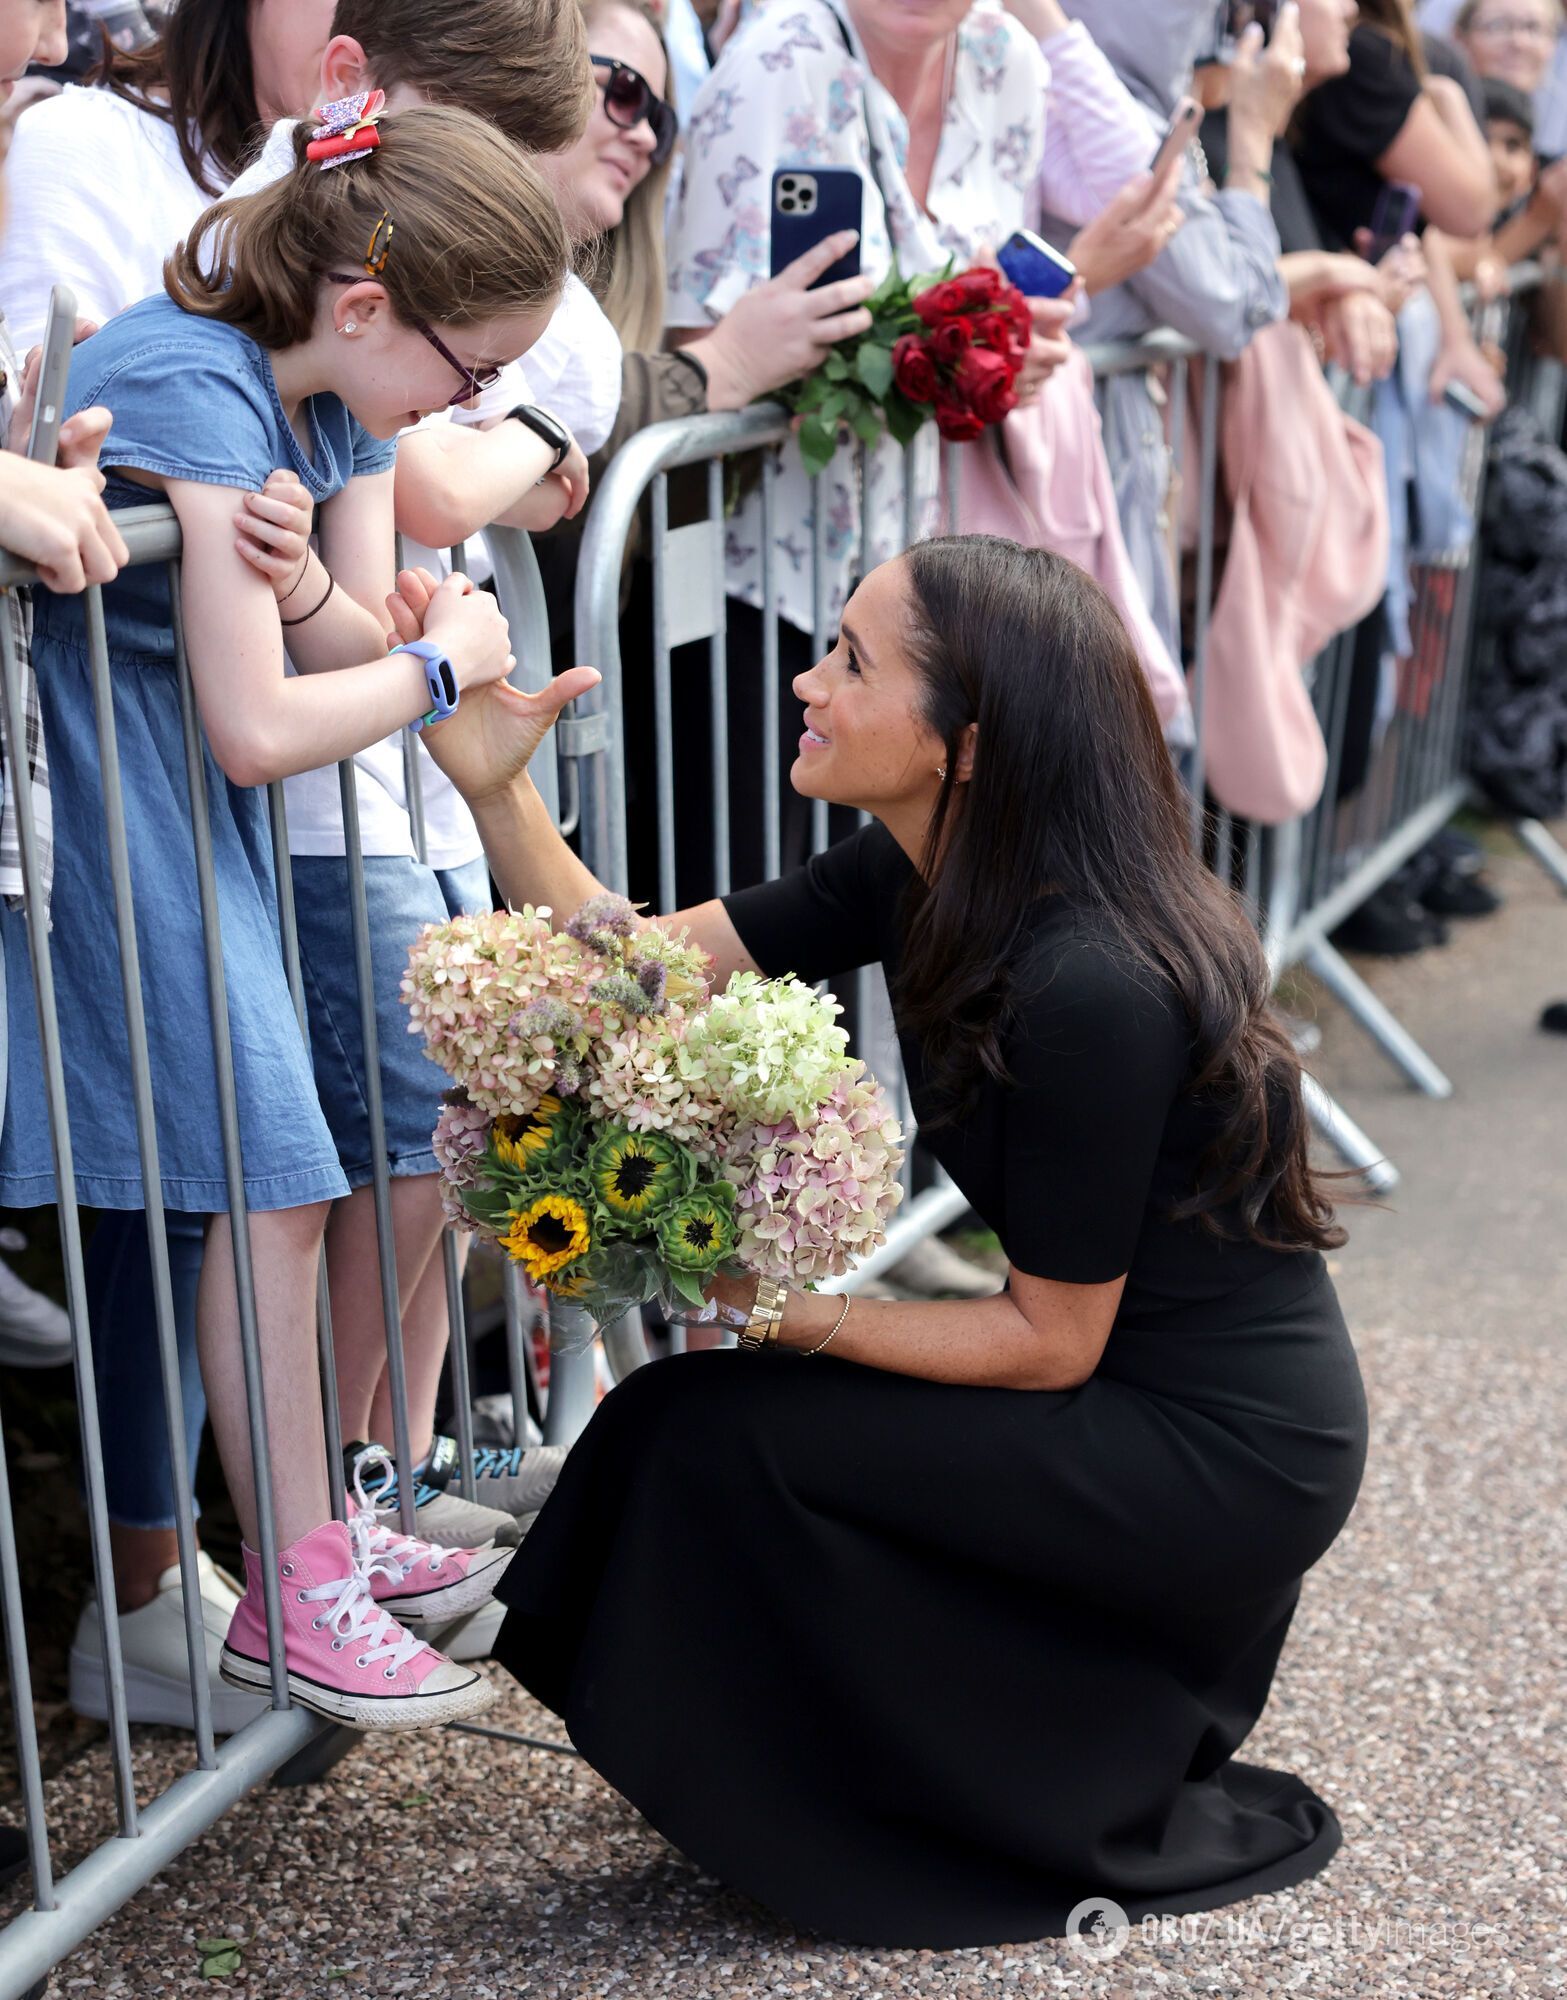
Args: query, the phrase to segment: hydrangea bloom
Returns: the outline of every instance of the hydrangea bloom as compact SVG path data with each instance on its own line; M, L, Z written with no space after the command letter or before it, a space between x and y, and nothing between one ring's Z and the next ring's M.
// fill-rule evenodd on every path
M738 1257L749 1269L799 1284L842 1276L883 1240L886 1221L903 1194L895 1178L902 1161L901 1130L879 1085L867 1078L840 1076L825 1102L803 1127L792 1119L749 1127L735 1136L724 1171L737 1190Z
M767 979L756 973L739 972L691 1023L686 1045L713 1079L737 1117L762 1124L786 1119L803 1122L825 1101L845 1069L857 1069L847 1054L848 1034L836 1023L840 1005L795 979Z
M597 1114L620 1122L633 1131L660 1131L715 1158L724 1136L736 1122L723 1093L721 1073L692 1042L693 1023L700 1018L672 1008L664 1016L637 1021L594 1047L593 1076L586 1095Z

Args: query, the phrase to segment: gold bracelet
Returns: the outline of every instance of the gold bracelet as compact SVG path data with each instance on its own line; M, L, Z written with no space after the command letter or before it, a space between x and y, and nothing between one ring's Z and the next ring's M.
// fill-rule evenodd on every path
M836 1321L831 1330L824 1339L811 1349L802 1350L802 1356L807 1357L820 1353L839 1331L846 1319L849 1308L853 1301L851 1295L845 1299Z
M746 1325L737 1338L738 1348L759 1352L765 1346L776 1345L788 1295L788 1285L775 1279L763 1278L759 1280L756 1297Z

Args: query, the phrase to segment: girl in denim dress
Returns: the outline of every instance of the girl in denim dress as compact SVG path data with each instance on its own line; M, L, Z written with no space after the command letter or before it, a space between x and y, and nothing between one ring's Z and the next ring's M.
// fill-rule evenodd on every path
M316 1276L328 1203L347 1190L282 968L264 784L356 753L432 708L424 660L390 645L393 439L428 411L465 398L534 339L556 304L570 253L544 185L492 129L463 111L417 108L378 118L372 106L352 145L323 148L301 127L294 171L266 192L210 210L167 266L168 294L125 311L76 353L69 405L109 404L115 421L100 458L116 510L166 495L178 517L185 550L176 585L161 566L129 569L103 597L132 872L164 1204L210 1216L198 1311L203 1374L220 1453L245 1535L246 1592L224 1646L223 1676L250 1689L267 1685L262 1573L181 712L170 589L177 586L195 701L205 733L205 809L213 856L266 1399L289 1683L295 1699L348 1724L392 1729L448 1720L484 1704L488 1685L427 1647L408 1627L458 1616L488 1597L506 1553L432 1550L372 1524L331 1522L314 1332ZM89 660L78 610L40 591L36 644L55 794L56 864L52 953L79 1199L105 1208L142 1207L143 1196L117 963ZM9 1097L0 1147L0 1203L25 1207L57 1198L25 932L11 912L1 917L9 992ZM269 579L236 537L235 517L278 470L291 472L317 507L318 548L289 579ZM424 633L449 656L459 690L504 677L514 660L495 604L453 576L430 605Z

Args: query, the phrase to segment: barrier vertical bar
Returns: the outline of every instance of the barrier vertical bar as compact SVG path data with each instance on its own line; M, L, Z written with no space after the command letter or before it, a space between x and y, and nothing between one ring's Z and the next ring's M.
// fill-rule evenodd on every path
M40 880L30 781L18 749L27 742L21 687L21 674L5 592L0 592L0 694L4 707L4 773L15 807L41 1045L44 1051L57 1184L63 1227L67 1204L78 1225L72 1184L68 1197L65 1183L71 1168L68 1129L62 1122L56 1138L54 1119L64 1113L63 1076L59 1076L58 1030L47 950L47 918L38 911ZM4 1613L5 1647L35 1908L46 1911L56 1906L21 1593L19 1563L3 1431L0 1424L0 1606ZM80 1282L71 1306L73 1352L80 1344L77 1328L85 1329L85 1288ZM57 1038L51 1063L51 1037ZM38 957L40 936L44 960Z
M651 495L653 588L652 629L653 649L659 898L664 911L677 907L672 701L668 606L668 478L661 473L654 478Z
M406 1373L379 1054L374 975L369 932L368 907L354 762L346 758L338 767L344 834L351 931L359 1004L367 1119L369 1124L378 1267L393 1418L393 1446L398 1470L397 1491L400 1527L406 1536L415 1533L415 1485L408 1422Z
M1191 676L1194 745L1192 759L1192 836L1194 845L1201 850L1205 805L1205 735L1207 650L1213 586L1215 486L1217 461L1217 424L1220 389L1219 363L1214 355L1206 355L1203 364L1203 389L1200 432L1199 493L1199 525Z
M21 1591L19 1566L3 1429L0 1424L0 1610L3 1614L5 1654L9 1681L19 1781L35 1908L44 1912L56 1908L39 1749Z
M267 787L284 968L303 1040L308 1051L310 1036L304 996L284 787L280 780ZM332 1328L330 1290L324 1245L317 1271L317 1326L318 1370L321 1380L329 1491L335 1519L346 1519L346 1493L342 1432Z
M474 1458L471 1373L462 1278L462 1262L454 1228L448 1225L442 1236L442 1252L447 1301L455 1428L459 1459L459 1489L464 1498L474 1502L477 1498Z
M178 1350L135 915L106 633L101 588L87 591L84 608L93 691L109 870L111 882L152 1287L156 1335L167 1433L198 1768L213 1769L216 1762L197 1546L191 1503L191 1470L187 1457ZM93 1385L83 1383L79 1393L97 1409Z
M781 700L775 540L776 492L779 464L777 449L767 449L763 458L760 504L763 600L762 613L762 744L763 878L774 879L781 871L781 749L779 720Z
M813 642L816 660L823 658L828 649L827 574L827 548L823 474L812 477ZM816 853L824 851L829 844L828 806L825 800L813 799L811 803L811 849Z
M719 589L720 623L709 639L709 682L713 752L712 756L714 880L717 895L727 894L731 885L731 808L729 766L726 623L727 595ZM723 461L715 456L708 464L707 496L709 520L721 525L723 518Z
M271 1690L274 1708L291 1707L284 1654L276 1523L247 1200L244 1184L217 891L210 830L203 742L185 645L180 564L169 564L169 584L196 871L201 914L222 1150L228 1195L238 1323L247 1408L268 1643Z

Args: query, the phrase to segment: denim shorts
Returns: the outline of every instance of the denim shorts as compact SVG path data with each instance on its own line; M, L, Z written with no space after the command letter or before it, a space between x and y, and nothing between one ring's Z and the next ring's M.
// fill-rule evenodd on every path
M429 1175L438 1171L431 1140L447 1078L425 1055L422 1038L409 1033L409 1015L399 996L410 948L426 924L445 922L450 915L491 907L490 878L483 858L458 869L437 871L406 857L369 857L364 863L375 1001L376 1030L387 1152L393 1176ZM358 985L355 969L346 862L342 857L293 856L295 906L313 1065L321 1106L350 1186L363 1186L373 1179L373 1158Z

